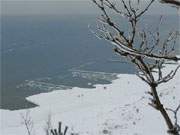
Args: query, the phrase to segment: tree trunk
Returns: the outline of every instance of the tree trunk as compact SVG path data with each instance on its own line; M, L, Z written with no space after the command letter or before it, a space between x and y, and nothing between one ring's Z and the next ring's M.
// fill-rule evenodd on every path
M152 94L154 101L154 103L153 103L155 106L157 110L159 110L165 121L168 128L168 133L172 135L179 135L178 131L177 130L174 126L168 114L160 100L158 95L157 90L155 85L150 85Z

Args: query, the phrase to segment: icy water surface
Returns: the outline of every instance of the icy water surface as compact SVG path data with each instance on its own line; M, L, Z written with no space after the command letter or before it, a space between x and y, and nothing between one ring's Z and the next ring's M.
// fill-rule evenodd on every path
M54 90L69 89L73 87L81 87L85 88L93 87L94 84L100 84L109 83L116 78L117 73L134 73L132 66L124 62L112 53L112 48L109 44L102 40L98 40L90 31L88 27L89 24L95 24L96 15L62 16L2 16L2 47L1 51L2 55L2 87L1 85L2 100L0 108L13 110L37 106L25 100L25 97L44 92L49 92ZM178 22L177 17L170 16L170 24L175 24L178 28ZM145 21L153 23L153 16L145 18Z

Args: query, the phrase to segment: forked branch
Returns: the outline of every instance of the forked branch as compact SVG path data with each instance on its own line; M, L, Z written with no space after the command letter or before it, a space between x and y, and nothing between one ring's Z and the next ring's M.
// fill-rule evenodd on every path
M138 5L136 7L132 4L135 0L122 0L120 1L124 9L118 7L114 3L109 0L92 0L95 4L102 12L101 16L98 20L97 28L97 32L92 32L98 37L104 39L110 42L114 47L114 51L119 55L124 57L134 64L138 71L138 77L148 84L151 89L148 93L152 96L150 105L160 112L164 119L166 123L168 128L168 132L174 135L179 135L179 130L176 124L173 123L166 110L160 100L157 89L157 86L161 84L161 83L165 83L173 79L175 75L180 67L180 65L175 69L171 71L165 75L163 70L164 66L167 61L172 62L176 62L180 60L180 58L176 56L175 49L177 37L179 36L179 31L170 31L166 39L162 40L160 34L160 29L159 29L162 24L162 16L160 17L158 25L155 32L148 30L144 29L140 30L138 27L139 21L140 23L141 18L148 10L155 1L156 0L149 0L147 5L141 10L140 3L143 1L138 0L137 1ZM125 17L126 23L128 26L130 32L127 32L120 27L120 22L116 22L112 15L109 11L112 11L122 17Z

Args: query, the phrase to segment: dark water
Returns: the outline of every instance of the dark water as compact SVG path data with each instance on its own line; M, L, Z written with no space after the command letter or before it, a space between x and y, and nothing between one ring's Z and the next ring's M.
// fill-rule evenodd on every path
M134 70L130 64L113 61L120 59L111 52L112 48L109 44L102 40L98 40L90 31L87 24L95 24L95 16L89 16L85 15L75 16L71 16L10 16L4 16L1 18L2 26L2 39L1 58L2 62L1 69L2 73L1 100L1 104L0 108L13 110L37 106L25 100L25 97L44 92L48 92L53 90L66 89L76 86L77 87L89 88L93 87L93 84L99 84L110 83L110 81L116 78L116 74L112 73L133 73ZM170 24L176 24L178 27L178 22L177 17L171 16ZM153 23L153 16L150 19L146 19L147 22L152 21Z

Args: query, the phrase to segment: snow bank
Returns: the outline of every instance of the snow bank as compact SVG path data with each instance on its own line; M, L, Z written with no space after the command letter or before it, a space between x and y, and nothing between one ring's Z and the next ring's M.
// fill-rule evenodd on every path
M105 134L112 135L166 135L166 126L163 120L161 115L155 110L148 105L148 95L145 94L145 91L148 91L148 86L137 77L134 75L124 74L120 74L117 79L112 82L112 84L102 85L96 85L96 88L90 89L78 88L76 87L72 89L55 91L48 93L44 93L32 96L26 99L39 105L39 107L29 109L31 118L33 119L34 125L34 135L45 135L44 130L49 114L52 118L52 123L53 127L56 127L58 122L62 121L64 126L65 125L69 126L68 133L74 132L80 135L101 135ZM24 125L22 123L22 119L20 114L25 114L27 110L16 110L18 111L1 110L1 130L0 135L27 135ZM180 72L179 70L174 79L167 83L160 86L159 91L163 102L167 107L176 108L176 106L180 101L180 85L179 80L180 76ZM176 65L169 65L165 70L165 72L172 69ZM178 115L180 116L180 112Z

